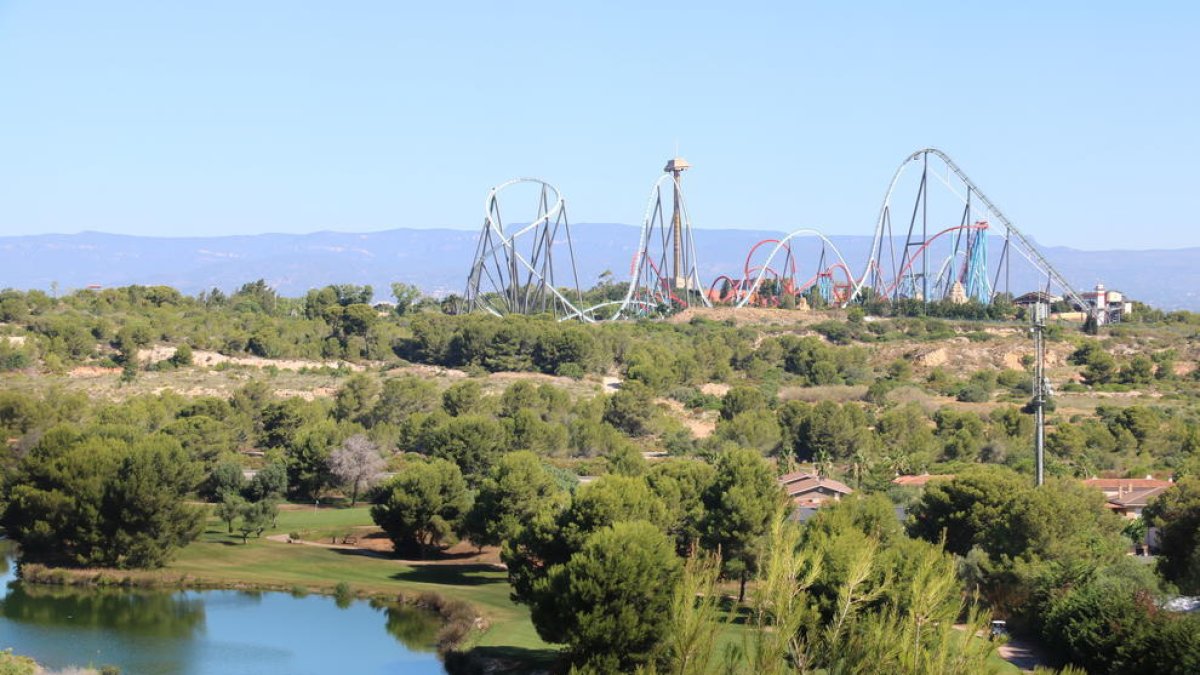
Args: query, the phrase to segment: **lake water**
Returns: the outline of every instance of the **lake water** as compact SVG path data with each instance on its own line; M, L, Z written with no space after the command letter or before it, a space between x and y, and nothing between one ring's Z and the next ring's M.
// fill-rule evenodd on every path
M4 551L0 582L0 648L12 647L15 653L31 656L47 667L118 665L124 675L186 674L191 675L287 675L313 673L417 674L445 672L432 647L440 623L435 616L421 610L355 601L341 604L330 597L232 591L130 591L25 585L15 581L15 569L9 549Z

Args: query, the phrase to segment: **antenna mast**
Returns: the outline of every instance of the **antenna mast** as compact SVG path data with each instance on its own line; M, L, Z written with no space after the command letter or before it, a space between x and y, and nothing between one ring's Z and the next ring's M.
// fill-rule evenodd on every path
M1038 302L1033 305L1033 322L1032 329L1035 346L1035 356L1033 390L1033 404L1035 411L1035 439L1036 485L1041 487L1044 483L1044 452L1045 424L1044 409L1049 387L1045 375L1045 345L1044 332L1048 310L1048 306L1042 302Z

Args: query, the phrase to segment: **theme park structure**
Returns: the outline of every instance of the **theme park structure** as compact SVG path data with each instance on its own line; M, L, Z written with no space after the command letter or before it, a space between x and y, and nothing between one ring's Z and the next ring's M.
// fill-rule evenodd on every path
M560 319L578 319L586 322L663 315L698 304L710 306L698 273L696 250L682 186L682 173L691 167L682 157L670 160L650 190L638 242L630 267L630 277L624 297L588 306L583 303L564 199L556 187L540 179L526 178L511 180L489 191L485 204L485 217L464 295L468 311L482 310L495 315L550 313ZM501 203L513 187L524 184L539 187L534 217L526 223L507 226L501 216ZM557 288L555 261L569 260L569 286Z
M1086 307L1084 300L1029 239L943 151L929 147L908 155L893 174L879 211L871 247L857 274L835 244L816 229L799 229L782 238L762 240L751 247L739 276L721 275L710 285L708 296L716 303L737 306L787 306L816 300L834 307L868 300L973 301L988 305L1000 293L1009 293L1013 261L1030 266L1045 283L1046 293L1057 291L1076 306ZM819 241L818 253L801 262L795 249L799 239L814 238ZM998 256L989 256L989 241L1000 249Z
M1049 295L1055 292L1082 309L1087 303L1034 245L945 152L927 147L908 155L892 176L879 211L869 252L857 266L851 264L831 239L813 228L798 229L783 237L759 241L751 246L740 271L718 276L705 291L700 283L696 250L680 177L691 166L679 157L669 161L650 191L624 297L585 307L578 283L564 203L557 189L535 178L509 182L489 192L484 227L467 285L467 308L487 310L495 314L551 312L559 318L591 321L664 315L691 306L787 307L815 303L841 307L864 301L942 301L990 303L1001 293L1010 294L1011 269L1014 263L1031 267ZM499 197L506 187L525 181L542 186L536 215L529 224L506 230L500 218ZM554 261L570 261L569 286L555 287Z
M537 178L517 178L490 189L485 202L485 216L472 267L468 277L465 299L469 311L482 310L495 315L552 313L561 316L573 313L582 302L565 202L557 188ZM533 187L536 196L534 216L529 222L507 227L502 216L502 197L523 188ZM564 253L570 274L556 273L556 259ZM568 284L560 288L556 282Z

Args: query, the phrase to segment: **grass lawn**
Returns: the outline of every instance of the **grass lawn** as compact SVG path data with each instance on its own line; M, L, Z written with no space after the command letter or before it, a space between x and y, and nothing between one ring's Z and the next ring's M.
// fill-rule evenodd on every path
M168 575L186 575L200 582L221 585L247 584L288 590L295 587L330 592L339 582L346 582L355 593L391 595L429 591L470 602L490 621L490 628L472 644L482 654L513 658L528 664L551 662L558 649L540 640L530 620L528 609L510 602L506 573L478 564L406 565L394 560L323 547L268 541L266 535L299 532L308 541L328 540L334 533L340 535L352 528L372 525L368 506L353 508L295 508L280 512L276 527L243 545L240 535L228 533L226 524L211 518L205 531L196 542L182 550L178 558L163 571ZM728 645L739 644L745 629L737 622L725 626L714 645L720 654ZM994 655L991 662L998 673L1016 673L1021 671Z
M281 511L276 527L244 544L239 534L228 534L225 523L211 518L204 533L196 542L182 550L176 560L164 570L167 574L184 574L207 583L262 585L288 589L297 586L312 590L332 590L340 581L349 584L352 591L370 594L396 594L429 591L471 602L489 620L491 627L477 642L478 646L516 648L523 650L555 650L537 637L526 608L511 602L505 573L482 565L443 565L414 567L382 558L314 546L267 541L266 535L302 532L306 540L327 540L332 533L340 533L351 527L372 525L368 507L352 508L309 508Z

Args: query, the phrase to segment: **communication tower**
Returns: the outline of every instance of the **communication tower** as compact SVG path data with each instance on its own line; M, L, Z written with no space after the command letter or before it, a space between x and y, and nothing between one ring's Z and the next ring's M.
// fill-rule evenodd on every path
M1044 410L1049 388L1045 373L1045 349L1044 332L1049 305L1039 302L1033 305L1032 329L1035 346L1035 355L1033 389L1033 405L1035 413L1035 439L1036 485L1041 486L1044 482L1044 450L1045 428Z

